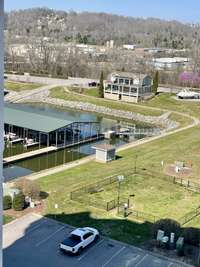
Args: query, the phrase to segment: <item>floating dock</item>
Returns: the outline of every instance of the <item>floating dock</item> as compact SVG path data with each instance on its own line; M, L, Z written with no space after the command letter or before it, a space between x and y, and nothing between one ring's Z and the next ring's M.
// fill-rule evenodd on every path
M32 151L28 152L13 156L9 157L3 159L3 165L5 165L9 164L22 160L34 157L50 152L56 151L58 148L53 146L49 146L51 147L48 147Z
M13 140L9 141L10 144L14 144L19 143L24 141L24 139L22 138L18 138L14 139L11 139Z
M72 143L67 144L63 146L64 145L58 146L51 146L44 148L38 149L33 151L27 152L13 156L8 157L3 159L3 165L6 165L14 163L18 161L27 159L39 156L45 154L49 152L56 152L56 151L71 147L78 145L85 144L96 141L104 139L104 136L102 135L98 135L82 140L78 140Z

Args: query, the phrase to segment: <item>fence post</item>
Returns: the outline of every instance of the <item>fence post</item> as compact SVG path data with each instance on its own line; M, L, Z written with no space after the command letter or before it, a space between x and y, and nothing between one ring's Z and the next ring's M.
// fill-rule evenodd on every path
M190 187L190 181L188 179L187 187Z
M174 185L176 183L176 179L174 175L173 180Z

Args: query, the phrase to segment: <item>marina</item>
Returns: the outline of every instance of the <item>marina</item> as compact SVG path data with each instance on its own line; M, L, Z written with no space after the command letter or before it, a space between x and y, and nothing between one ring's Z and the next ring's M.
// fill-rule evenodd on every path
M131 124L121 121L86 112L59 109L48 105L25 105L13 104L7 106L12 108L12 115L14 109L15 113L21 112L21 117L18 121L18 126L13 125L13 121L6 125L5 131L4 168L4 178L8 180L23 176L33 172L37 172L75 161L84 157L94 154L94 150L92 146L103 142L118 147L127 143L132 142L145 137L146 134L156 128L143 124L135 123ZM117 127L119 124L121 128L129 128L132 134L111 135L107 139L105 133L111 131L117 133ZM9 133L15 139L22 138L21 142L10 143L7 137ZM143 135L139 133L139 129L146 129ZM43 118L41 123L37 123L38 116ZM132 127L138 134L133 135ZM28 118L28 122L24 122L24 118Z

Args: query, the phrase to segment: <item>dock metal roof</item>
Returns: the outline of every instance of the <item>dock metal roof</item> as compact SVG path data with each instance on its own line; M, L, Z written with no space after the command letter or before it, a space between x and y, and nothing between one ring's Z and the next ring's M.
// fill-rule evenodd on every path
M64 127L75 122L70 120L61 119L57 117L49 116L45 114L42 114L42 112L38 113L39 112L36 113L30 110L24 110L14 106L11 107L11 105L6 105L4 108L4 123L28 129L33 130L40 132L49 133L56 130Z

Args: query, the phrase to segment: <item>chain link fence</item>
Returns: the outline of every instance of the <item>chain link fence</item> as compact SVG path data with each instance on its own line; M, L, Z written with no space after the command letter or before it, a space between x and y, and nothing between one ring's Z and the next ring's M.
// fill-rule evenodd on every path
M199 216L200 216L200 206L195 209L189 212L183 216L178 220L179 222L182 226L191 221L195 218Z
M119 173L108 177L104 179L79 188L71 192L70 193L70 199L76 201L84 203L90 206L91 206L109 211L117 207L118 205L118 200L114 198L107 201L98 198L97 196L91 199L89 196L93 194L99 193L103 191L104 191L104 187L117 183L118 183L118 179L117 177L121 174ZM127 171L127 172L123 174L125 178L126 177L133 175L135 173L132 171ZM129 199L122 199L122 196L120 199L120 203L127 203Z
M120 197L120 204L119 199L115 198L108 200L109 201L104 200L95 193L100 193L105 190L107 186L118 183L118 176L121 174L119 173L108 177L104 179L90 184L79 188L71 192L70 193L70 199L81 203L85 203L86 205L105 210L106 211L111 211L119 206L119 215L139 220L152 222L153 223L161 219L157 216L147 213L141 211L135 210L129 206L129 197L125 198ZM157 177L168 181L172 183L180 185L187 189L195 192L200 193L200 184L193 182L189 180L179 178L165 175L155 171L151 171L146 169L140 169L138 168L136 173L133 171L128 171L122 175L126 178L130 176L135 174L139 175ZM197 208L189 212L183 216L178 220L182 226L184 225L196 217L200 215L200 206ZM123 207L125 203L128 204L127 210ZM96 195L91 198L94 193Z

